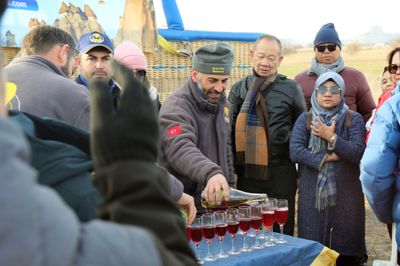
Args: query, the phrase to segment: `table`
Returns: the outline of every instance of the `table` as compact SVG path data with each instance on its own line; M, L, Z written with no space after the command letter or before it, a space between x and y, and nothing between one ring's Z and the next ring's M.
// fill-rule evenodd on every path
M273 266L284 265L303 266L307 265L320 266L334 265L337 257L338 253L324 246L318 242L289 236L284 236L288 243L282 244L276 244L276 246L250 251L252 252L243 252L237 255L231 256L225 259L218 259L217 261L209 262L205 262L204 265L217 266L262 266L269 265ZM224 239L223 244L223 251L226 252L231 249L231 237L227 234ZM199 253L201 258L205 257L207 253L207 245L204 238L200 244L200 249ZM218 239L214 238L210 249L213 256L219 252L219 246ZM235 241L235 247L238 248L243 244L243 235L237 235ZM250 246L254 244L256 238L248 236L246 241ZM279 237L279 234L274 233L275 238ZM260 240L262 244L266 241ZM190 245L195 249L193 244Z

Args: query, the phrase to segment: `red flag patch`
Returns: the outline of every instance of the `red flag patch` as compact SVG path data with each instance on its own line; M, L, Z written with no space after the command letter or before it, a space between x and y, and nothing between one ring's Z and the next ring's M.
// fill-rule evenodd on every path
M180 135L182 133L181 126L182 125L176 125L178 126L174 126L170 128L169 127L167 134L168 132L168 137L170 138L174 136Z

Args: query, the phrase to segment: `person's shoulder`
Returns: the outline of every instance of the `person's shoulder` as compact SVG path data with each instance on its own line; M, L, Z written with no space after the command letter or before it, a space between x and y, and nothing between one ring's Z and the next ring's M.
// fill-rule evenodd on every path
M357 120L364 124L363 116L358 112L354 111L353 111L349 109L349 110L346 111L351 113L351 120L356 120L357 122Z
M74 102L82 102L80 101L88 102L89 100L89 92L88 88L82 85L76 83L75 81L62 76L59 76L54 78L58 81L57 86L58 87L56 95L60 96L60 100L67 99L75 99Z
M239 87L239 88L246 84L246 82L254 76L255 75L251 74L246 76L245 77L238 80L234 82L232 86L231 85L231 89Z
M346 67L339 73L344 79L350 77L350 78L359 77L364 77L364 74L362 72L355 68L351 67Z
M387 97L387 100L383 103L382 104L382 105L386 103L387 102L397 110L395 111L400 111L400 93L390 94L390 92L387 94L392 96Z
M278 74L275 81L277 85L278 84L281 84L285 86L285 88L296 88L300 85L299 84L296 80L288 78L287 76L280 74Z
M308 78L310 76L307 74L307 70L303 70L303 71L297 74L294 78L294 80L298 81L299 82L303 80L304 79Z
M161 115L165 113L168 113L182 109L185 109L185 106L188 106L192 104L186 91L185 91L182 87L175 91L167 97L161 106L160 112L160 116Z

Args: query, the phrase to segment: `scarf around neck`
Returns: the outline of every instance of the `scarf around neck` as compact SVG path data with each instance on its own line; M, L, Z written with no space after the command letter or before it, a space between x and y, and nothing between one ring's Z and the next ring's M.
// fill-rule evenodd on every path
M336 179L334 166L332 162L324 163L318 175L316 187L316 197L315 208L319 211L324 210L328 207L335 206L336 202L336 195L337 191L336 184ZM337 84L338 86L343 88L341 95L341 99L339 103L335 108L329 110L320 106L317 101L317 90L314 90L311 99L312 124L319 123L318 116L324 125L330 126L335 121L343 119L349 107L344 103L344 85ZM310 133L308 148L312 153L317 153L321 151L325 151L327 148L327 141ZM322 84L329 79L329 74L323 75L328 77L324 80L317 79L316 87ZM336 73L332 72L332 75L337 75Z
M311 66L307 73L309 75L315 75L319 76L324 73L330 71L338 73L342 71L344 68L344 61L342 57L340 56L334 63L330 64L324 64L318 63L315 57L312 59Z
M246 178L266 180L269 179L268 172L268 115L264 97L262 93L276 78L276 74L269 77L262 77L254 76L236 121L235 132L236 162L238 166L244 166L244 177Z

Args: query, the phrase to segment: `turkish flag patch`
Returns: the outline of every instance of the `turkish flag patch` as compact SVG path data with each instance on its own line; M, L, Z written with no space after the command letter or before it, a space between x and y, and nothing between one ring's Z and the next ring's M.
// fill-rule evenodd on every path
M181 134L182 132L181 125L176 125L178 126L174 126L170 128L169 127L167 134L168 132L168 137L170 138Z

